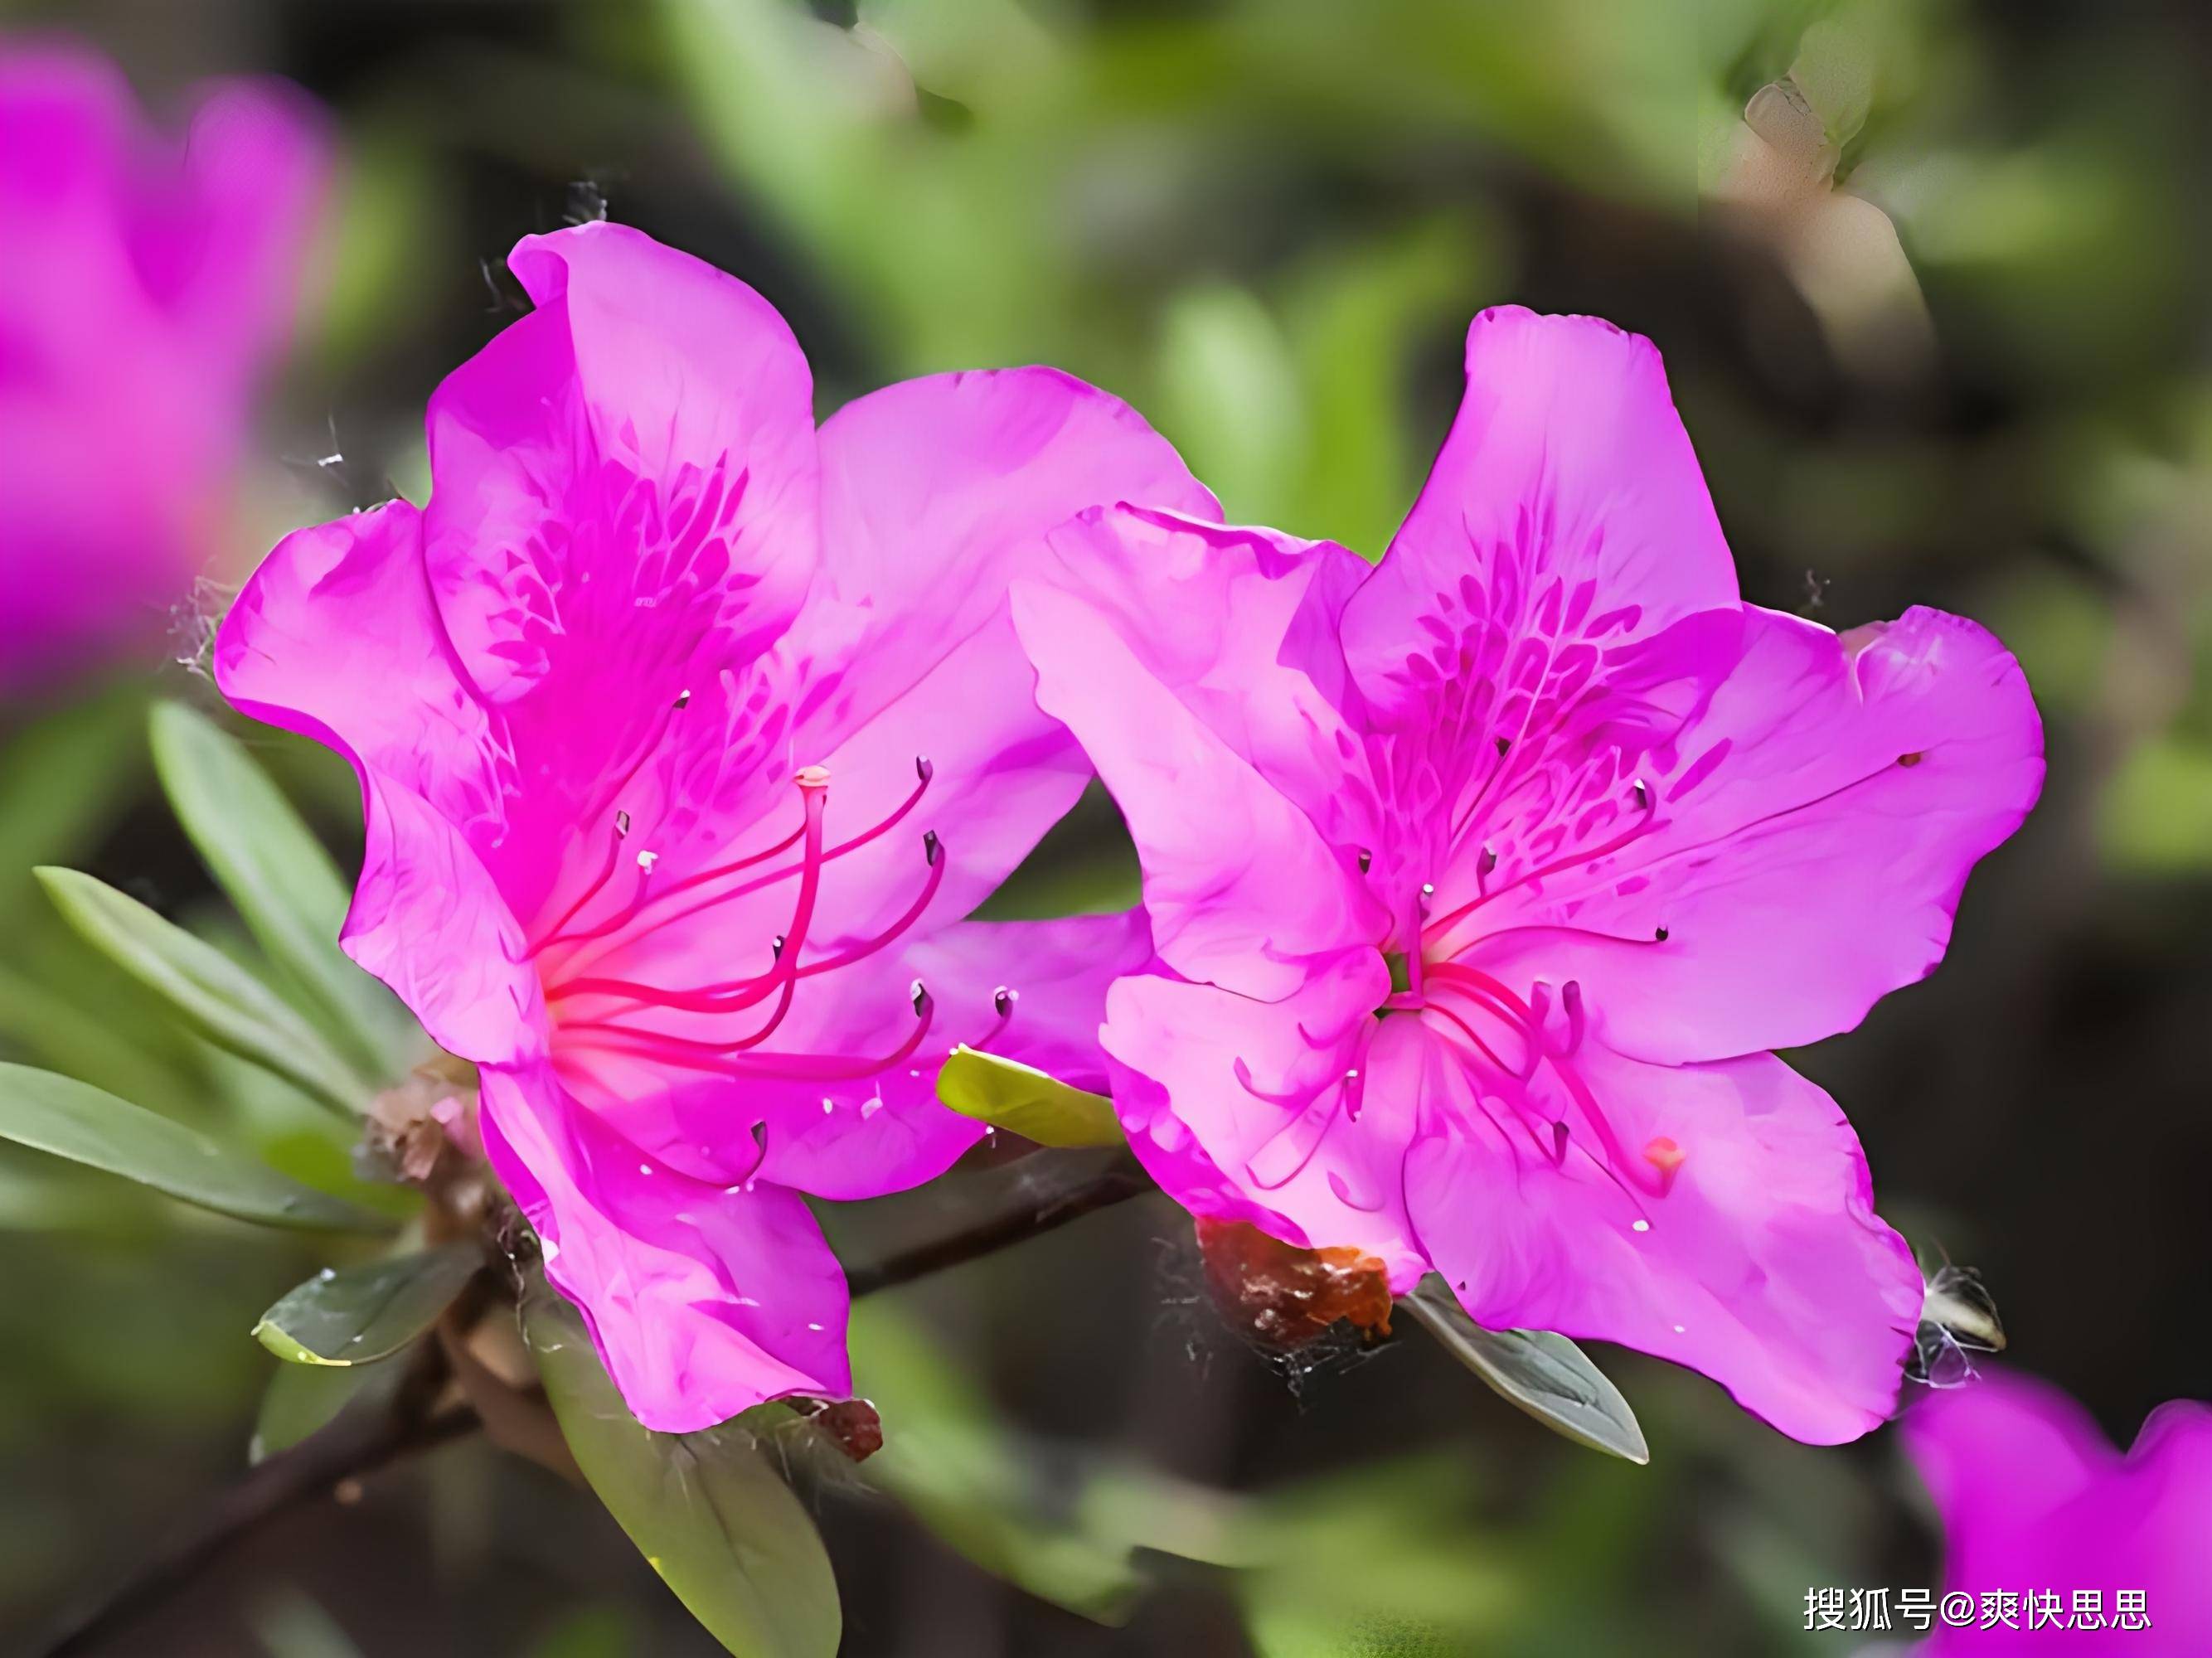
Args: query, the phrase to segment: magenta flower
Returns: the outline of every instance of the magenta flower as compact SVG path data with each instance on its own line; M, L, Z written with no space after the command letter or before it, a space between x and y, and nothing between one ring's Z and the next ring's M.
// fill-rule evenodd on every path
M434 495L423 509L400 501L287 537L251 581L217 639L216 677L239 708L345 753L363 784L368 847L343 944L404 999L437 1042L480 1066L485 1150L541 1236L549 1277L580 1305L623 1396L647 1426L688 1430L781 1394L847 1394L846 1285L799 1193L853 1199L914 1184L944 1169L981 1131L935 1102L937 1064L961 1042L1062 1075L1102 1082L1094 1036L1107 981L1147 953L1137 917L983 925L963 920L1074 801L1091 770L1066 732L1041 714L1004 602L1009 574L1083 505L1132 493L1212 511L1170 448L1120 402L1041 368L931 377L864 397L815 431L808 366L782 319L744 284L628 228L598 223L520 242L509 265L538 305L444 383L428 410Z
M1400 1290L1433 1267L1480 1322L1620 1341L1700 1369L1784 1431L1814 1442L1850 1439L1892 1412L1922 1292L1907 1248L1872 1212L1867 1164L1833 1102L1769 1053L1852 1025L1880 995L1936 965L1967 869L2018 825L2040 786L2039 724L2017 665L1972 623L1925 610L1844 635L1747 604L1655 351L1604 323L1503 310L1478 318L1469 335L1466 401L1425 491L1377 568L1340 549L1143 507L1089 511L1054 537L1065 571L1015 585L1015 617L1040 671L1042 702L1073 728L1123 808L1140 853L1158 963L1111 987L1103 1035L1122 1123L1151 1170L1187 1207L1312 1247L1356 1246L1380 1259Z
M1905 1443L1933 1497L1946 1533L1945 1593L1972 1597L1972 1627L1945 1627L1915 1650L1927 1658L1966 1658L1966 1655L2124 1652L2147 1658L2200 1658L2212 1645L2212 1405L2180 1400L2161 1406L2144 1422L2130 1452L2120 1455L2080 1406L2050 1385L2013 1376L1988 1376L1974 1385L1930 1394L1904 1418Z
M258 381L288 337L327 169L320 124L302 94L278 82L219 82L202 88L181 148L161 143L145 126L118 72L89 52L65 46L0 46L0 188L8 205L8 252L0 260L0 454L6 457L0 521L0 691L15 688L161 629L217 542Z

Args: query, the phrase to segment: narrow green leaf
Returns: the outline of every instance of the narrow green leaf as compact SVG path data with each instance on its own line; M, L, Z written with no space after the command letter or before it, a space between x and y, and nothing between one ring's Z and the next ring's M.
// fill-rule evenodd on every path
M842 1633L842 1617L831 1564L805 1509L738 1422L682 1436L648 1431L634 1419L608 1378L572 1304L541 1284L525 1298L524 1330L557 1418L579 1467L615 1519L686 1607L732 1653L744 1658L834 1658Z
M17 1065L0 1063L0 1138L131 1179L187 1203L248 1221L301 1230L384 1231L390 1221L296 1182L178 1123L70 1078Z
M134 686L123 686L103 695L70 699L46 715L12 732L0 751L0 920L12 923L35 896L27 875L31 865L70 854L98 837L106 822L143 770L143 756L128 733L143 719L143 691Z
M345 1114L357 1114L365 1103L368 1088L299 1013L259 981L215 949L136 901L81 872L46 866L33 872L64 917L85 939L172 1005L192 1029L209 1041L279 1075Z
M173 811L215 878L269 958L297 981L322 1016L324 1027L372 1078L391 1069L387 1050L397 1024L389 993L343 955L337 942L350 897L337 865L268 775L240 744L209 720L182 704L164 701L153 709L149 733L156 772Z
M1109 1100L1073 1088L1025 1065L960 1046L945 1060L939 1072L938 1091L941 1102L956 1112L1014 1133L1044 1146L1060 1148L1121 1145L1124 1137Z
M287 1293L265 1312L252 1333L266 1348L290 1363L342 1367L369 1363L389 1357L410 1343L434 1322L483 1263L481 1252L471 1244L456 1243L424 1252L386 1259L344 1270L325 1269Z
M1469 1318L1441 1276L1431 1274L1399 1302L1458 1360L1505 1400L1571 1440L1642 1466L1649 1461L1649 1448L1633 1414L1622 1395L1572 1340L1551 1332L1486 1331Z

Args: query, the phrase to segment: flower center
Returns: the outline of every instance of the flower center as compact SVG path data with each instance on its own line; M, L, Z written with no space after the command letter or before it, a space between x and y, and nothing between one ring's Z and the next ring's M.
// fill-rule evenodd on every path
M634 828L628 812L615 811L604 862L594 878L528 950L539 968L545 999L567 1046L648 1060L708 1074L835 1081L864 1078L908 1060L927 1039L934 1017L934 999L918 978L908 989L915 1023L902 1042L881 1055L829 1055L768 1047L791 1013L801 984L878 955L915 926L939 890L946 866L945 846L933 829L921 835L922 872L917 891L902 912L873 936L809 955L810 938L818 928L824 870L884 836L912 814L929 788L934 771L927 757L916 757L915 788L881 820L839 842L828 840L831 777L823 766L803 766L791 779L798 823L764 850L670 878L649 849L625 857ZM757 971L683 985L655 983L606 970L633 947L657 936L680 947L699 938L707 917L777 889L789 890L787 920L767 945L768 963ZM981 1042L994 1038L1011 1016L1015 995L1003 987L994 996L1000 1023Z

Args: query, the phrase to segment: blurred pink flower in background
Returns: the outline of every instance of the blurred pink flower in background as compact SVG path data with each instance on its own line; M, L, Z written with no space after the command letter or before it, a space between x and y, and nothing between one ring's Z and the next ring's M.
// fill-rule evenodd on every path
M90 51L57 42L0 42L0 192L6 198L6 254L0 258L0 691L80 667L137 639L156 637L218 546L259 381L289 339L329 167L320 116L303 94L280 82L224 81L199 87L181 142L150 132L118 70Z
M1091 769L1063 727L1042 714L1004 600L1010 574L1045 554L1043 532L1085 505L1127 495L1213 511L1168 445L1117 400L1050 369L933 376L860 398L816 431L809 367L781 318L744 284L621 226L594 224L522 241L509 264L538 306L443 383L428 410L434 495L422 509L400 501L287 537L250 581L217 638L216 678L240 709L338 748L362 777L368 846L343 944L410 1004L435 1042L480 1066L484 1147L541 1237L548 1277L578 1303L629 1406L651 1428L694 1430L779 1394L849 1393L844 1280L800 1194L854 1199L915 1184L944 1170L982 1131L936 1102L939 1062L959 1042L1094 1086L1104 1083L1095 1038L1106 983L1150 953L1139 916L983 924L965 919L1075 801Z
M1065 573L1016 583L1013 610L1048 710L1069 722L1121 805L1138 847L1158 963L1112 987L1103 1033L1121 1120L1150 1170L1189 1209L1310 1247L1357 1246L1384 1264L1396 1289L1438 1270L1478 1323L1619 1341L1698 1368L1784 1432L1824 1443L1856 1436L1892 1413L1923 1294L1905 1242L1874 1214L1867 1163L1834 1102L1770 1053L1854 1025L1880 995L1935 968L1969 868L2022 821L2042 780L2039 722L2018 665L1973 623L1927 610L1844 635L1741 603L1731 558L1653 348L1600 321L1501 310L1474 323L1463 406L1425 490L1378 567L1338 548L1142 507L1088 513L1055 536Z
M2176 1400L2151 1412L2125 1455L2116 1451L2085 1410L2055 1387L2022 1376L1990 1372L1972 1385L1931 1394L1904 1417L1905 1444L1932 1495L1946 1534L1945 1592L1973 1597L1975 1628L1942 1628L1915 1650L1924 1658L1986 1654L2122 1653L2152 1658L2198 1658L2212 1650L2212 1404ZM2020 1596L2021 1607L2013 1618L1981 1627L1983 1594ZM2063 1616L2039 1624L2027 1597L2052 1594Z

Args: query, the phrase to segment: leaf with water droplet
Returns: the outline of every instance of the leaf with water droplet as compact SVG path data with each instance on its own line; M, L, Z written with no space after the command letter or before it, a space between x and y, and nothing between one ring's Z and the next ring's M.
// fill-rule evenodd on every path
M165 999L190 1030L212 1042L278 1075L348 1117L366 1107L369 1091L358 1076L301 1015L264 984L217 949L159 916L143 904L80 872L44 865L33 872L72 929L143 984Z
M1640 1465L1649 1462L1649 1449L1634 1415L1620 1392L1571 1339L1548 1331L1489 1331L1474 1323L1441 1276L1431 1273L1399 1302L1456 1358L1505 1400L1569 1439Z
M842 1614L831 1564L804 1505L759 1452L742 1418L699 1433L649 1432L634 1419L605 1371L574 1306L540 1280L533 1281L522 1303L524 1333L569 1448L588 1482L635 1546L690 1612L730 1652L748 1658L835 1658L842 1631Z
M474 1245L457 1243L421 1253L397 1256L339 1271L324 1270L292 1290L266 1311L252 1333L270 1351L292 1363L340 1367L372 1363L402 1350L430 1327L483 1263L481 1253Z
M388 1231L392 1221L339 1199L299 1184L241 1151L234 1151L183 1125L76 1080L23 1066L0 1063L0 1138L125 1177L187 1203L249 1221L300 1230Z
M951 1110L1051 1148L1121 1145L1124 1136L1109 1099L1072 1087L1035 1068L963 1046L945 1060L938 1078L938 1098Z

